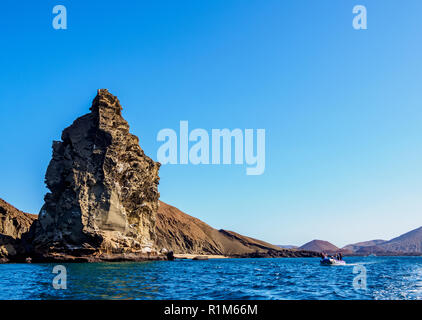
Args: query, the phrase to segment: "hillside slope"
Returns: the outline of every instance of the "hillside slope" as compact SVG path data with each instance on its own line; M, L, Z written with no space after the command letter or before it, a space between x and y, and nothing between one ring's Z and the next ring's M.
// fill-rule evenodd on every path
M0 197L0 234L11 237L14 239L19 239L23 233L27 232L35 219L37 219L36 215L25 213L17 209L2 199Z
M160 201L157 217L156 233L157 237L156 242L159 247L174 251L176 253L207 254L214 254L232 256L312 256L312 253L298 250L287 250L260 240L241 235L233 231L219 230L213 228L199 219L190 216L176 208Z
M375 240L365 241L347 245L341 249L344 250L348 250L352 252L355 252L363 248L368 247L376 246L381 244L387 242L386 240L377 239Z
M33 222L38 216L22 212L11 205L2 199L0 199L0 262L6 262L10 256L15 256L22 249L20 246L20 239L24 233L28 231Z
M299 249L312 251L317 252L323 252L330 253L339 251L340 249L334 245L327 241L321 240L313 240L299 247Z
M371 253L380 254L386 254L390 253L399 254L422 254L422 226L416 229L378 245L365 247L361 248L356 252L359 254L373 254Z

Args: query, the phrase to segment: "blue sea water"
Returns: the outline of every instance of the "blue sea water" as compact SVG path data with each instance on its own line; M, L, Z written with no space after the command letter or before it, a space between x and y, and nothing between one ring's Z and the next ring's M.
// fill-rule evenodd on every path
M60 290L53 289L53 279L57 274L52 273L54 264L0 264L0 299L188 299L332 299L336 300L363 299L422 299L422 257L351 257L344 259L349 263L345 266L320 266L317 258L234 259L222 259L203 261L180 260L172 262L166 261L130 263L63 264L67 271L67 288ZM355 277L363 275L362 270L366 270L366 290L353 286Z

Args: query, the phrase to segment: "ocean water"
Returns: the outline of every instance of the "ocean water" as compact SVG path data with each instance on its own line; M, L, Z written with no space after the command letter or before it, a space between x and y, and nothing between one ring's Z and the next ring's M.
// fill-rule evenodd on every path
M337 300L360 299L422 299L422 257L346 257L347 266L320 266L318 258L237 259L223 259L203 261L182 260L173 262L165 261L134 263L65 264L67 279L67 289L54 290L53 279L58 275L53 273L54 264L0 264L0 299L189 299L333 299ZM366 290L362 280L366 276Z

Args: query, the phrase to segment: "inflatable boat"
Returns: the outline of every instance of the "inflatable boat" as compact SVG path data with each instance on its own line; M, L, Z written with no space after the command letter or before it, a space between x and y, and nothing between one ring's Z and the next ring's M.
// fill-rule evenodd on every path
M320 261L320 264L325 266L336 265L346 265L346 262L343 260L339 260L332 258L325 258Z

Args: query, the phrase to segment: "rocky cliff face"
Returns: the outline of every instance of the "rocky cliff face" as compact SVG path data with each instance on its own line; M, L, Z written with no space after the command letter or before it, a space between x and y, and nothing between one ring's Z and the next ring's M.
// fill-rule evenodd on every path
M159 195L158 188L159 178L158 173L160 164L145 155L139 144L139 139L129 132L129 126L121 114L122 108L117 98L102 88L93 101L90 113L79 118L69 127L64 130L60 141L53 142L53 155L46 174L45 181L50 191L45 197L45 203L40 212L39 219L34 225L32 243L36 252L69 252L73 254L94 253L135 253L149 252L155 240L155 226Z
M340 250L344 251L346 250L352 253L355 253L361 249L369 247L371 247L383 244L383 243L388 242L385 240L378 239L374 240L366 241L347 245Z
M23 234L27 232L35 219L36 219L36 216L31 214L25 213L17 209L5 201L0 198L0 260L7 260L10 256L14 256L24 249L20 245L20 240Z
M23 233L27 232L30 228L33 222L37 217L36 215L26 213L19 210L14 207L2 199L0 199L0 234L12 237L14 239L20 239Z

